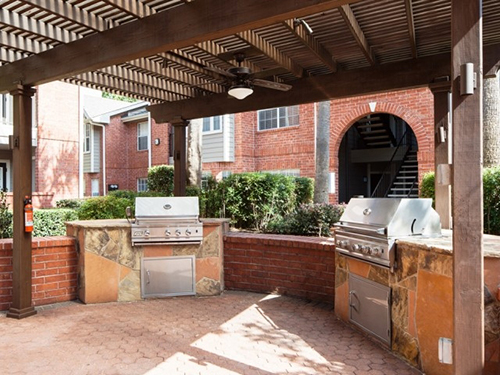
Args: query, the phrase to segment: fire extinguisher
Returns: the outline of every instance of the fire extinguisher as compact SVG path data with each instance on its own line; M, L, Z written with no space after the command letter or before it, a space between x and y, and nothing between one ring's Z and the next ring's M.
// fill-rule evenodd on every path
M32 201L30 197L29 196L25 196L24 201L24 213L25 221L24 219L25 228L25 232L32 232L33 230L33 210Z

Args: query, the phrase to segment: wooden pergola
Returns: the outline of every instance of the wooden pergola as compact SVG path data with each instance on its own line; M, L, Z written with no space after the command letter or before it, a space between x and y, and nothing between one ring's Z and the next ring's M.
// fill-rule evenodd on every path
M453 164L453 202L451 207L454 220L454 362L457 374L480 374L483 365L484 351L483 335L482 168L482 83L484 74L497 74L500 57L500 3L496 0L298 0L291 1L237 0L0 0L0 93L10 92L14 98L14 135L12 139L14 182L14 301L8 316L20 318L36 313L31 303L31 235L24 231L23 197L31 195L31 101L36 85L56 80L61 80L150 101L151 116L158 122L170 121L177 129L183 130L190 119L388 91L429 86L435 94L436 124L448 117L448 92L452 93L453 161L445 149L436 147L436 164ZM251 69L260 79L292 85L291 91L279 91L256 86L252 95L243 100L228 99L228 82L217 72L236 66L235 52L245 53L243 65ZM177 194L183 191L185 154L179 151L175 157ZM445 213L450 210L449 188L438 192L439 210ZM184 131L175 131L176 150L184 150ZM471 93L460 92L460 83L470 82ZM468 74L459 73L465 64L472 64Z

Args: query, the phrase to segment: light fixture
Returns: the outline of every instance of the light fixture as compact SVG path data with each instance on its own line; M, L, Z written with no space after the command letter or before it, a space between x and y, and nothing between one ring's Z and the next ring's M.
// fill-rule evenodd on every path
M252 87L247 84L242 83L244 84L236 84L230 87L229 91L228 89L228 94L240 100L244 99L253 93L253 91Z

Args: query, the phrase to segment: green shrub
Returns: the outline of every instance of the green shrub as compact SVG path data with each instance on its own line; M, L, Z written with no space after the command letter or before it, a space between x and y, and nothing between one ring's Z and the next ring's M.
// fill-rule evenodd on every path
M34 210L34 224L33 237L59 236L66 235L66 229L65 222L77 220L78 216L76 210L64 208L59 208L55 209L48 209Z
M109 196L96 197L87 199L82 205L78 211L78 218L81 220L109 219L126 218L126 207L129 206L133 207L135 202L133 199L123 198L119 198L113 195L107 195Z
M160 165L149 168L148 175L148 189L153 192L161 193L165 196L173 196L174 180L174 169L172 166L164 165Z
M500 167L483 168L483 201L484 223L484 233L491 234L500 235ZM420 197L431 198L435 201L434 178L434 172L429 172L425 174L421 184L421 188Z
M12 212L8 211L7 197L4 191L0 190L0 238L11 238L13 230L12 223Z
M265 228L265 232L279 234L289 234L307 236L313 236L328 237L332 236L331 229L334 223L338 222L345 208L345 205L317 204L303 204L290 214L282 218L272 222Z
M500 235L500 167L493 167L483 169L483 182L484 216L484 232L488 234Z
M223 209L224 205L223 198L223 192L222 188L219 188L217 182L213 176L209 176L205 185L203 186L201 195L200 196L200 216L207 218L218 218L223 217Z
M77 209L81 206L84 201L83 199L62 199L56 202L56 207L59 208Z
M420 184L420 197L423 198L432 198L433 206L434 208L435 204L435 174L432 170L432 172L429 172L425 173Z
M219 198L222 205L221 210L223 213L223 217L229 217L233 225L239 228L246 229L254 229L259 230L265 227L269 222L278 218L288 213L294 208L296 199L294 190L295 186L293 178L279 174L259 173L242 173L232 175L218 184L215 194Z
M305 177L295 177L295 185L296 203L297 205L309 203L313 203L314 187L314 179Z

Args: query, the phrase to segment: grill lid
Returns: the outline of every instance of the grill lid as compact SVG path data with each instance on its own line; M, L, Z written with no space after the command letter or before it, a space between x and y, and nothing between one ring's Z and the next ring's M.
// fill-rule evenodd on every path
M199 214L198 197L137 197L135 204L135 216L137 220L158 219L158 218L165 219L192 218L197 219Z
M359 230L372 231L391 237L397 236L424 235L435 236L441 234L441 227L440 218L436 211L432 208L432 200L425 198L352 198L349 202L343 214L340 219L338 226L345 229L355 231Z

